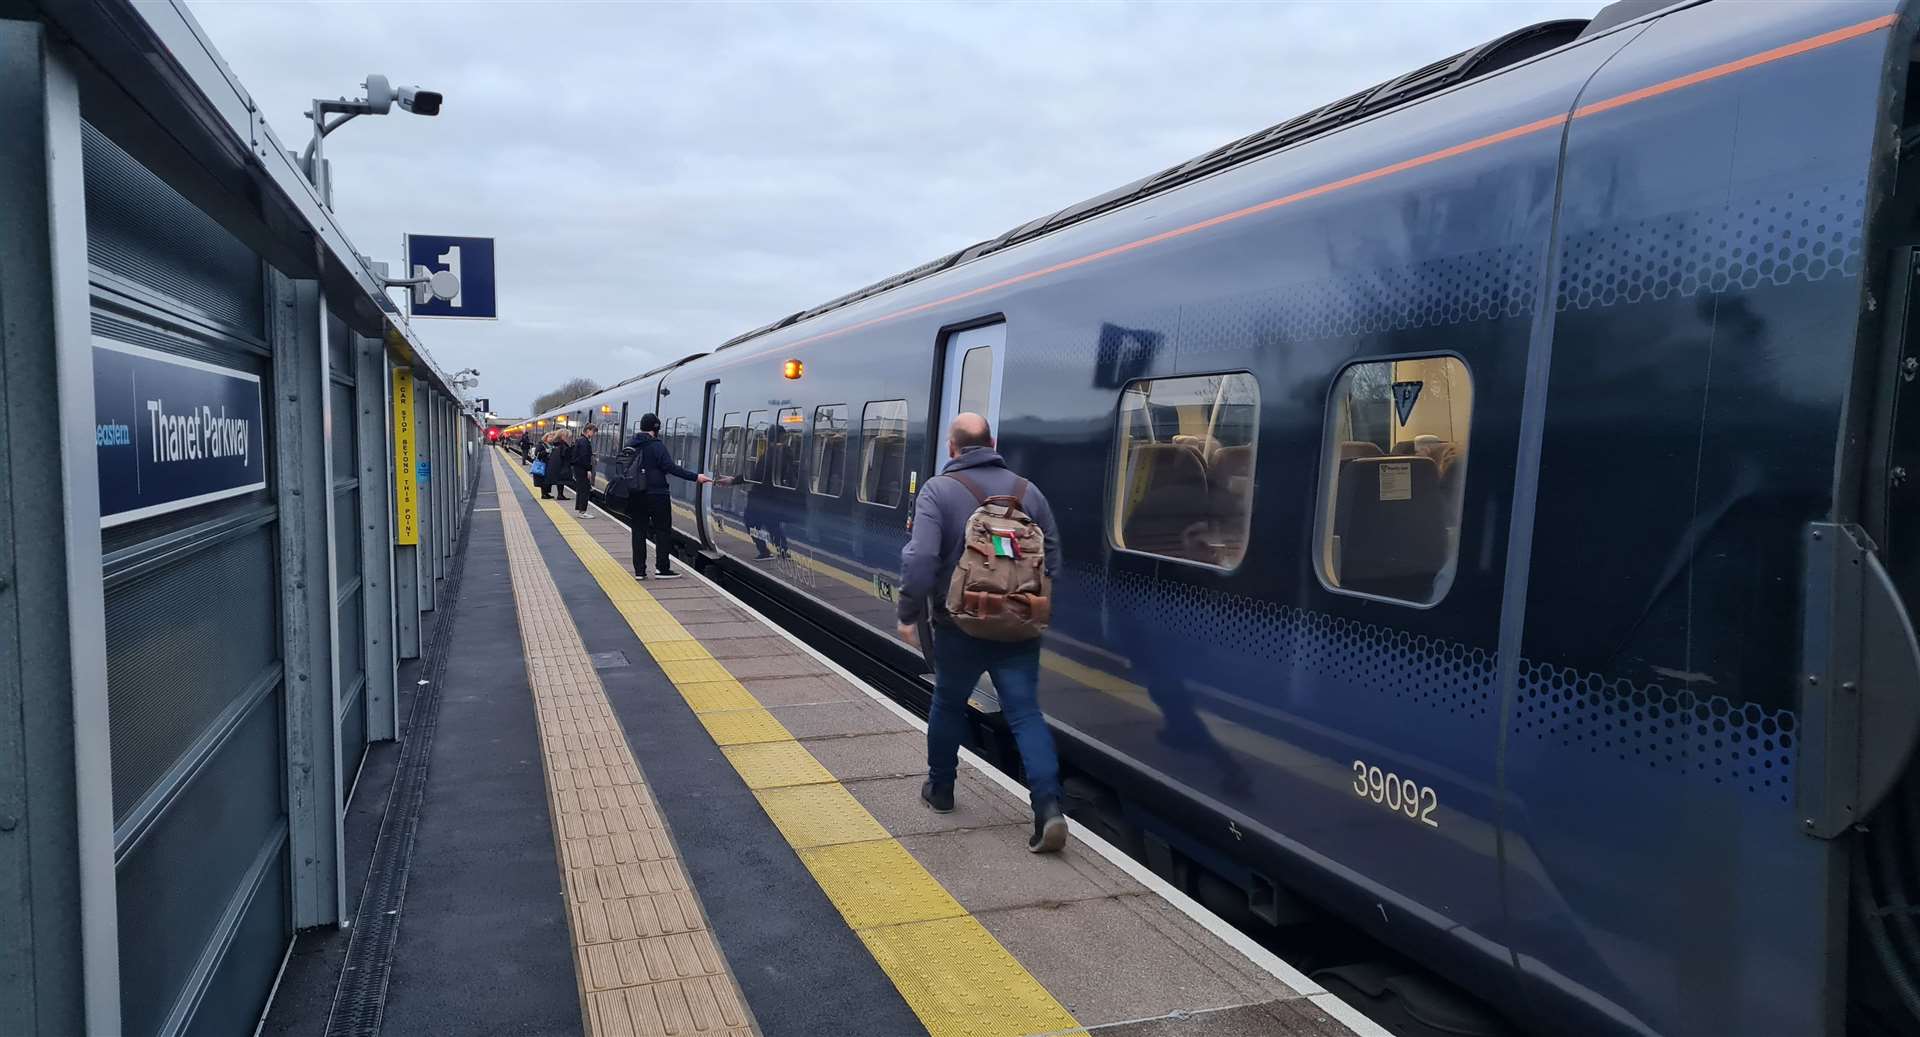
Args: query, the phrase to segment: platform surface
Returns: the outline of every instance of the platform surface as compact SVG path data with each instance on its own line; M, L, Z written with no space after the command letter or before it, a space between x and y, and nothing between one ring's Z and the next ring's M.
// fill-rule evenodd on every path
M469 580L512 590L459 615L491 668L448 694L440 726L459 737L473 717L500 736L492 745L467 737L455 762L436 746L434 767L462 776L461 788L430 784L417 870L439 875L456 859L465 900L497 893L522 903L487 913L499 930L462 923L457 900L424 891L408 905L387 1022L415 1032L459 1032L484 1018L491 1032L626 1034L1024 1035L1094 1033L1119 1037L1376 1034L1379 1028L1077 826L1065 852L1030 855L1024 789L965 755L952 814L931 813L917 796L926 769L923 725L677 561L681 580L636 582L628 529L606 513L539 499L519 465L495 455L485 476L500 510L477 513ZM575 1004L568 1005L551 965L531 988L475 983L468 977L495 952L526 962L570 960ZM471 793L489 767L514 775L531 768L534 742L545 790L511 784L516 810L504 811ZM484 810L485 825L461 825L458 815Z

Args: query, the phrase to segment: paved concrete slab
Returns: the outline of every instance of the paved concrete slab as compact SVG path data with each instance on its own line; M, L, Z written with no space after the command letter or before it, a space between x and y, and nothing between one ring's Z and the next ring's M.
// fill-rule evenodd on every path
M1028 827L1019 825L1019 839L998 828L966 829L904 837L899 840L956 899L978 912L1046 905L1115 896L1146 894L1146 889L1111 866L1088 853L1032 854L1023 846Z
M1276 979L1254 975L1243 963L1193 940L1188 920L1179 918L1157 897L1127 896L982 913L977 917L1018 958L1088 1027L1224 1006L1250 1004L1301 996ZM1126 948L1127 968L1113 968L1117 948Z
M857 735L912 730L907 723L891 712L863 698L770 708L770 712L798 739Z
M834 677L831 670L809 657L795 653L757 658L744 658L728 664L727 669L736 679L745 680L752 678L791 678L814 677L829 678ZM835 678L835 683L845 684Z
M925 738L916 730L818 740L808 745L808 749L820 763L840 781L851 781L865 778L923 776L926 770Z
M919 790L925 775L847 782L846 788L895 838L966 828L1023 825L1030 824L1032 816L994 788L990 793L979 778L962 771L956 783L956 807L952 813L938 814L928 809L919 798Z
M1094 1032L1100 1037L1270 1037L1276 1033L1295 1037L1347 1037L1351 1032L1319 1007L1311 998L1292 998L1263 1003L1125 1023L1100 1028Z
M717 640L704 644L709 653L716 659L728 662L739 659L775 656L798 658L806 658L784 639L776 635L768 635L763 627L759 636Z
M768 708L837 702L867 702L866 696L844 681L816 676L760 677L739 674L730 660L726 667ZM768 661L778 663L787 661L787 657L777 657ZM742 662L764 660L738 660Z

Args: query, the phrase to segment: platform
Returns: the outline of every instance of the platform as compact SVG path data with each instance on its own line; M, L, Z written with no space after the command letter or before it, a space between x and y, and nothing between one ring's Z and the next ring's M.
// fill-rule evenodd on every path
M520 467L495 458L483 474L438 714L380 1020L391 1033L1003 1035L1097 1033L1115 1037L1375 1034L1385 1032L1079 826L1063 854L1037 857L1024 849L1030 818L1020 785L965 754L953 814L933 814L917 798L924 771L924 726L911 715L680 564L680 581L634 581L627 528L595 507L588 518L535 494ZM296 955L266 1032L322 1032L315 1019L356 985L351 975L323 999L326 954Z

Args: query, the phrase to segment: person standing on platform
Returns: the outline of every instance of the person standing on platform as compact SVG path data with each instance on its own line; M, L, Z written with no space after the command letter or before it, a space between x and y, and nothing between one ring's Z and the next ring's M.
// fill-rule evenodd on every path
M571 460L577 494L576 515L582 519L595 517L588 509L592 495L595 466L592 440L597 431L597 426L588 423L574 442Z
M662 579L678 578L680 574L672 570L671 560L672 516L669 475L704 485L713 481L709 475L695 472L680 466L658 434L661 424L656 414L646 412L640 420L640 432L628 444L635 452L628 478L632 487L628 502L628 514L632 540L631 545L636 579L647 579L646 540L653 539L655 553L655 575Z
M523 429L520 434L519 443L523 466L530 466L534 446L531 433Z
M554 432L549 432L542 435L534 449L534 459L540 463L541 468L532 475L543 499L552 499L552 477L554 465L552 445L554 441Z
M549 485L554 488L557 500L563 502L569 500L565 491L573 482L572 468L573 438L569 429L561 428L554 431L552 444L549 449L548 474Z
M1045 494L1009 469L997 450L987 420L978 414L961 413L948 428L948 463L921 487L914 504L910 540L902 550L897 619L900 639L918 647L921 621L930 619L935 686L928 724L928 776L920 796L934 812L953 810L958 748L966 735L968 701L982 673L990 674L999 705L1012 730L1028 780L1034 822L1027 848L1036 853L1058 852L1067 841L1056 750L1037 700L1041 637L1050 616L1050 584L1059 567L1059 538Z

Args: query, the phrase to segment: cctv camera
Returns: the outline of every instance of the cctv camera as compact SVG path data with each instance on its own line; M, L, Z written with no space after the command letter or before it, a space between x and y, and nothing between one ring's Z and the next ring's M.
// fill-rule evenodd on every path
M398 104L404 110L420 116L435 116L439 113L443 98L441 93L414 87L401 87L396 91Z

